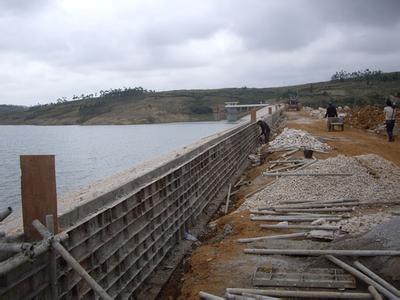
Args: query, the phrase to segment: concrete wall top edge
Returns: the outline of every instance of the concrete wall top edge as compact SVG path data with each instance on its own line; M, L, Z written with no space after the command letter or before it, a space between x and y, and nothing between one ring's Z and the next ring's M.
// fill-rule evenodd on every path
M225 130L201 139L198 141L183 147L174 150L168 153L154 158L144 162L134 167L116 174L104 179L96 181L84 187L58 198L58 211L61 227L67 227L87 216L87 213L94 213L106 205L111 203L123 195L117 190L136 180L136 186L142 185L149 182L173 168L195 156L205 149L215 144L230 135L250 125L247 121ZM0 229L7 233L8 235L19 236L23 235L21 216L15 216L2 222ZM82 206L86 206L84 210L86 215L79 212Z

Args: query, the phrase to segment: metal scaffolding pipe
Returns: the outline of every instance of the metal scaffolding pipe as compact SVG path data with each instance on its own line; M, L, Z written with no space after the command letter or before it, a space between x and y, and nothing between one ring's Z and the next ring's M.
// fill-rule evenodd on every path
M337 299L372 299L371 294L367 293L362 293L340 292L318 291L298 291L288 290L266 289L255 289L233 288L227 288L227 292L229 293L242 295L244 293L248 293L252 294L270 296L283 297L294 298L292 297L307 298L314 298Z
M283 172L269 173L264 172L263 175L264 176L311 176L315 177L330 176L352 176L355 174L347 173L287 173Z
M400 298L400 291L393 286L378 275L369 269L358 261L354 261L354 266L374 280L380 284L388 290Z
M262 237L246 238L238 239L237 242L242 243L250 243L250 242L266 240L273 239L284 239L291 238L304 237L306 236L308 232L301 232L297 233L293 233L280 235L260 236Z
M295 225L287 224L289 225L273 224L274 225L266 224L261 224L260 226L261 228L272 229L301 229L320 230L340 230L340 227L335 226L323 225Z
M99 295L101 299L106 300L112 300L113 298L107 294L107 293L89 274L79 263L58 241L51 239L52 235L50 231L38 220L33 220L32 224L41 235L45 238L50 238L50 242L52 247L57 251L70 266L70 267L80 275L95 292Z
M201 291L200 290L199 295L200 299L209 300L224 300L226 299L218 296L217 296Z
M272 297L263 295L259 295L248 293L242 293L243 296L247 297L251 297L256 299L257 300L280 300L281 298Z
M300 212L305 213L309 212L313 213L318 212L316 213L325 212L351 212L355 210L353 208L337 207L333 207L331 208L275 208L274 211L277 212Z
M248 254L271 255L283 255L306 256L333 255L342 256L400 256L400 250L336 250L332 249L320 250L298 249L255 249L251 248L249 249L244 249L244 253Z
M368 290L372 296L373 296L374 300L383 300L383 298L375 288L376 287L370 286L369 285Z
M5 208L1 210L0 211L0 221L2 221L6 218L12 213L12 208L10 207L6 207L8 208Z
M270 215L272 216L257 216L251 217L251 220L256 221L287 221L298 222L309 221L313 221L317 220L321 218L321 216L304 216L300 215L300 216L296 215L292 215L280 216ZM322 217L327 221L339 221L343 219L340 217Z
M270 207L262 207L258 209L260 210L265 210L286 209L299 209L303 208L307 209L314 208L325 208L338 207L357 206L361 205L361 203L357 201L353 201L355 202L327 203L322 203L324 202L316 203L311 203L299 205L294 205Z
M333 263L339 266L353 275L368 284L374 286L377 290L390 299L399 299L397 296L388 290L380 284L356 269L333 256L331 255L327 255L326 258Z
M33 244L29 243L0 243L0 252L9 252L18 253L26 251L32 251L33 249Z
M224 213L227 214L228 212L230 199L231 193L231 189L232 185L230 184L229 184L227 196L225 207Z
M58 285L57 276L57 272L56 253L52 246L49 255L49 266L50 280L52 296L53 299L58 299L58 288L57 283ZM55 227L53 215L46 215L46 225L51 234L55 235L54 234Z
M4 275L11 271L15 268L29 261L33 258L38 256L44 253L49 250L50 246L50 239L46 239L36 244L35 244L32 251L30 251L30 256L23 253L19 253L11 257L4 261L0 262L0 276ZM68 234L64 233L60 233L55 235L53 239L57 241L63 241L68 239Z
M95 292L99 295L101 299L106 300L113 300L113 298L107 294L107 293L87 272L72 256L59 242L55 241L52 244L53 247L63 258L71 267L73 269L80 275Z

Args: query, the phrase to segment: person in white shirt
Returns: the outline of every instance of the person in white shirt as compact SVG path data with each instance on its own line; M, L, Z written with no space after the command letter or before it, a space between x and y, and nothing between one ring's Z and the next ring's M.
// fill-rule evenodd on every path
M393 129L395 124L396 112L395 107L393 104L390 100L386 100L386 105L384 109L385 119L386 129L388 136L388 141L390 142L394 142L394 140Z

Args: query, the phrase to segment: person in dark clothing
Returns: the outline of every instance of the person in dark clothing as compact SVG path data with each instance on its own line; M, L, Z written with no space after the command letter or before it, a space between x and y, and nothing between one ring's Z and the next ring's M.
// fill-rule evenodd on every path
M330 102L326 110L326 114L325 114L324 118L328 118L327 121L327 125L328 131L331 131L331 126L330 122L331 122L330 118L338 117L337 111L335 106L331 103Z
M257 123L260 127L261 131L260 137L261 139L263 135L264 137L264 142L265 144L269 142L270 132L271 131L269 125L264 121L261 120L257 121Z
M326 111L325 118L328 117L328 118L331 117L338 117L337 111L335 106L331 103L329 103L329 104Z

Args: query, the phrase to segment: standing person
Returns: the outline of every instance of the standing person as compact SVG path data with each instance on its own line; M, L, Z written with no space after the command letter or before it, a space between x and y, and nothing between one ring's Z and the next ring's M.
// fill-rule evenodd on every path
M384 109L385 119L386 130L388 135L388 141L390 142L394 142L394 140L393 129L395 124L396 112L394 104L389 100L387 100L386 103L386 105Z
M261 120L260 120L256 122L260 127L261 131L260 138L264 135L264 144L268 143L269 142L270 132L271 131L269 126L265 121Z
M337 117L338 117L337 111L335 106L330 102L326 110L326 114L325 114L324 118L328 118L327 121L327 126L329 131L331 130L330 119L330 118Z

